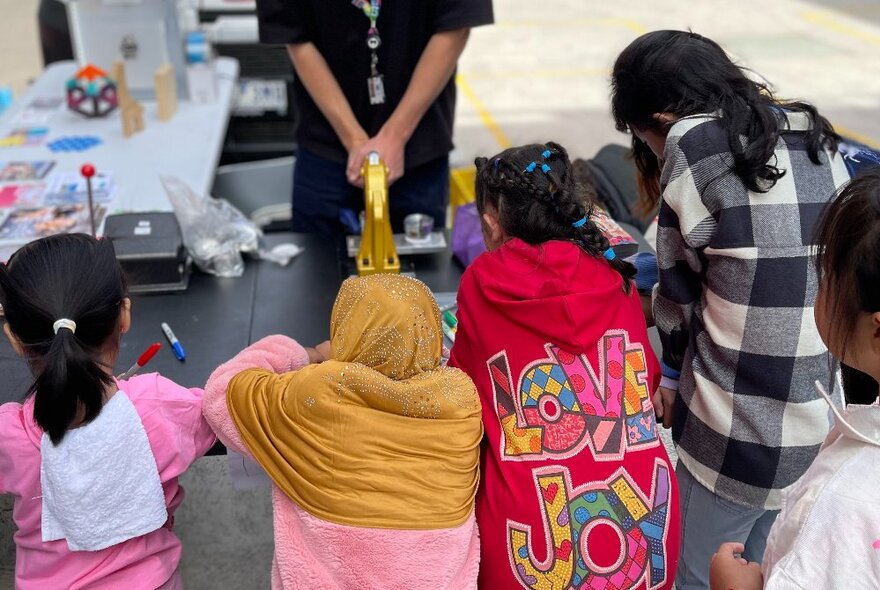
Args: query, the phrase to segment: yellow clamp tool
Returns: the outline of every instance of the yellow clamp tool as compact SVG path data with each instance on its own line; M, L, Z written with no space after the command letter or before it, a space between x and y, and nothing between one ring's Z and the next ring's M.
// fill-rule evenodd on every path
M362 276L377 273L400 273L400 262L394 244L390 221L388 201L388 170L378 153L372 151L365 160L361 173L364 179L365 219L360 248L357 257L358 274Z

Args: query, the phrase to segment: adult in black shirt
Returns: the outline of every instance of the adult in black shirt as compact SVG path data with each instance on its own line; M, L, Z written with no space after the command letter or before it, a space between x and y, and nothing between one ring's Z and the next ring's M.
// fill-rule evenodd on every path
M472 27L493 22L492 0L373 0L372 9L378 8L375 30L371 30L370 0L329 0L257 0L261 42L286 44L297 74L296 101L301 121L297 130L298 150L294 175L293 230L316 231L338 235L344 230L339 215L348 208L358 211L364 208L360 168L368 152L378 151L389 169L391 220L396 232L401 230L403 216L415 212L429 213L442 226L448 197L448 154L451 149L455 99L454 71ZM368 82L373 76L368 35L381 38L375 53L384 88L384 103L372 105Z

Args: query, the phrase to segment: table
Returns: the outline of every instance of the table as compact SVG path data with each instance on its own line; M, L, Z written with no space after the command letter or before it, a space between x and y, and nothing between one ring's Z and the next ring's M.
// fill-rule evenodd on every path
M243 277L223 279L194 272L187 292L173 294L132 296L132 329L123 339L115 373L125 371L137 356L153 342L160 341L164 347L145 370L158 372L186 387L202 387L214 369L250 344L269 334L285 334L307 347L328 339L331 309L342 281L355 272L354 260L338 254L332 242L318 235L280 233L267 235L266 240L269 247L291 240L306 250L285 267L263 261L247 260ZM412 272L435 292L456 292L464 268L447 251L401 258L402 272ZM3 337L0 341L0 403L23 399L31 383L31 375L26 363L15 355ZM187 359L183 364L175 359L158 326L163 321L169 323L186 349ZM647 244L640 242L640 249L648 249Z
M156 102L143 101L145 130L126 139L122 134L122 126L118 109L106 117L88 118L61 107L47 123L30 125L50 129L44 145L5 147L0 150L0 158L4 161L56 161L47 178L58 172L77 172L84 162L92 163L99 172L111 173L117 187L116 198L109 211L170 211L171 207L159 178L160 174L177 176L198 194L207 194L210 190L222 148L238 73L238 62L230 58L220 58L215 61L218 94L215 102L202 104L179 100L177 112L169 121L158 121ZM5 137L13 130L22 126L17 117L35 100L65 97L65 83L77 70L76 63L68 61L51 64L26 92L0 119L0 137ZM45 144L64 136L96 136L103 142L95 147L77 152L52 152Z
M164 346L144 371L158 372L184 386L201 387L214 369L253 342L269 334L285 334L310 347L329 338L330 315L337 292L353 261L337 258L336 250L318 235L282 233L267 235L268 246L292 241L306 250L285 267L263 261L247 260L243 277L224 279L195 272L186 293L132 296L132 329L123 339L115 372L123 372L152 342L159 341ZM456 291L463 269L457 261L451 260L450 252L403 258L404 271L411 270L434 291ZM14 354L6 339L0 340L0 403L23 399L31 383L31 374L25 362ZM175 359L158 326L163 321L170 325L186 350L187 358L183 364Z

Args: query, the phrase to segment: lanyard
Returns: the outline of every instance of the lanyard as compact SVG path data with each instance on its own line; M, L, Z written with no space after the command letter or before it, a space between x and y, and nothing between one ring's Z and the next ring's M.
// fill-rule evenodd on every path
M370 95L370 100L371 104L383 104L385 100L383 78L378 69L378 58L377 51L381 44L381 38L377 26L377 21L379 16L382 0L352 0L352 4L364 13L370 21L370 27L367 34L366 44L371 53L371 74L367 81Z
M381 0L353 0L352 2L357 8L361 9L364 13L371 21L372 27L375 27L376 21L378 19L379 11L381 7Z
M374 55L381 44L381 40L377 26L377 22L381 6L381 0L352 0L352 4L357 8L361 10L370 21L370 28L367 34L367 46Z

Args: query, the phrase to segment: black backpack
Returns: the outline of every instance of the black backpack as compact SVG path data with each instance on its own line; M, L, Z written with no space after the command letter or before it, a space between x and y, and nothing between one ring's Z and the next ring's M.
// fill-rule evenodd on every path
M651 221L651 217L644 219L634 213L633 208L638 198L636 176L636 168L630 156L630 148L614 144L608 144L600 149L591 160L577 159L573 162L575 176L580 182L594 186L601 206L605 209L614 220L636 227L639 231L644 232Z

